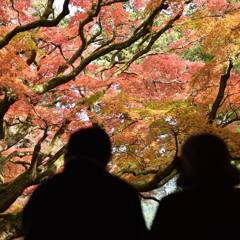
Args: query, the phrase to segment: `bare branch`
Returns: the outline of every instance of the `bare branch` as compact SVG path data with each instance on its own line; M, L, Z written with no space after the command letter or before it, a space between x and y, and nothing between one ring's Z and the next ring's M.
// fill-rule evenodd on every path
M139 192L140 193L138 193L141 198L148 200L152 200L158 203L160 203L160 200L152 196L146 196L143 194Z
M176 175L176 170L177 164L178 158L177 160L178 150L178 143L177 134L178 134L176 130L172 129L172 130L174 137L176 146L176 150L175 155L173 160L164 170L160 169L159 170L155 175L152 180L145 185L146 186L138 187L138 189L141 193L142 192L150 191L159 187L166 183L165 179L169 180L169 178L171 178Z
M15 8L14 0L11 0L12 7L15 12L16 10L17 16L17 17L19 25L21 25L20 18L20 11L19 13L18 9Z
M111 5L115 3L119 3L123 2L121 3L128 2L128 0L110 0L112 1L105 2L100 5L105 6Z
M78 29L78 33L81 39L81 46L73 55L67 62L66 64L60 66L58 70L58 74L62 73L69 67L66 65L72 65L82 54L86 48L91 42L95 37L95 36L89 41L87 41L87 40L84 33L84 28L89 22L93 21L94 17L97 17L101 9L101 6L102 0L99 0L97 4L93 4L87 16L84 20L80 21L79 27ZM96 37L98 35L97 33Z
M33 151L32 158L29 170L29 172L34 174L36 170L38 163L41 149L41 145L43 141L47 138L48 127L47 126L44 130L43 136L39 139L35 146Z
M120 68L120 71L123 71L127 69L131 64L132 63L140 57L150 51L153 45L160 36L170 28L172 27L173 23L181 17L183 10L182 8L173 18L169 19L169 20L160 30L153 34L152 35L148 44L148 45L141 50L136 53L122 68ZM144 37L146 38L142 40L146 41L149 37L148 34L147 36ZM140 43L143 44L143 42ZM117 71L118 73L119 71L119 70Z
M71 122L70 120L66 119L54 135L52 141L51 140L51 145L54 145L57 139L64 133L66 129L69 125Z
M23 166L25 169L26 171L30 165L30 163L26 161L20 161L22 160L16 161L10 160L9 162L13 163L14 164Z
M127 47L128 47L143 37L148 33L150 32L150 29L153 23L154 19L161 9L164 9L166 6L162 0L161 4L157 7L155 9L149 16L140 26L136 28L132 35L126 40L121 42L113 43L110 45L93 52L89 56L82 60L80 64L73 71L66 75L59 75L50 79L44 83L42 84L38 84L33 87L33 89L37 94L41 94L50 90L73 79L90 63L96 59L109 53L115 50L121 50ZM175 20L173 18L172 21L169 21L169 25L164 25L166 26L162 28L162 32L160 31L155 34L152 38L151 43L152 45L154 40L157 40L158 36L164 32L164 29L167 30L173 22L171 22ZM176 21L178 18L176 14L175 19Z

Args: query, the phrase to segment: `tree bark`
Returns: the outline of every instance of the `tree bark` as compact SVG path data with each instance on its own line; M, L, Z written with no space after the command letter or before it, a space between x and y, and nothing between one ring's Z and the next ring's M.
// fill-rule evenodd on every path
M211 125L212 124L216 117L217 113L218 110L224 97L225 90L227 86L227 81L229 80L231 71L233 66L231 59L229 62L226 73L222 75L221 75L219 88L217 96L212 106L211 110L208 115L208 121Z
M4 116L10 107L16 100L16 98L12 96L8 96L8 94L6 93L4 98L0 103L0 139L3 139L4 137Z

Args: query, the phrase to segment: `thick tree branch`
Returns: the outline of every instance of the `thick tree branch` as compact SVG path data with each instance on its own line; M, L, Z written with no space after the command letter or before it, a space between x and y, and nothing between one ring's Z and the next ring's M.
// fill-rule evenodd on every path
M145 47L141 50L136 53L123 67L118 70L117 71L117 72L126 70L131 64L132 63L140 57L150 51L153 45L160 36L165 32L172 27L173 23L179 19L182 15L183 9L181 9L173 18L169 19L169 21L157 32L153 34L152 35L149 42L146 47ZM149 38L147 36L145 41Z
M9 161L13 163L16 163L16 161L12 161L13 158L16 157L22 157L33 154L30 152L25 152L13 151L13 152L7 155L8 156L0 157L0 166L2 167L5 163ZM30 165L29 163L28 165Z
M31 174L29 174L29 171L26 171L17 177L11 182L9 182L5 184L0 185L0 213L3 212L9 208L12 204L22 193L27 187L33 184L33 180L34 180Z
M119 3L123 2L122 3L130 1L128 0L110 0L112 1L107 1L101 4L102 6L106 6L111 5L115 3Z
M61 147L52 157L51 156L47 163L47 165L46 163L47 169L51 167L52 167L53 164L64 154L66 150L66 146Z
M135 186L136 188L139 192L146 192L151 191L162 186L163 185L162 182L166 183L165 179L169 180L176 175L176 172L177 160L175 157L174 159L163 171L162 169L157 172L151 181L143 185L137 185Z
M126 168L128 169L122 169L115 175L120 176L121 176L125 174L131 174L135 176L144 175L154 174L158 173L159 169L151 169L137 170Z
M30 117L27 117L26 121L19 124L21 124L18 128L17 132L13 135L9 134L5 136L5 141L7 144L3 150L4 151L5 151L10 148L17 144L22 140L30 133L33 128L31 128L31 122ZM14 125L9 124L9 126L6 121L6 129ZM19 125L18 124L14 124L17 125Z
M217 112L224 97L225 90L227 86L227 81L229 80L231 71L233 67L232 61L230 60L229 60L227 69L225 74L221 75L219 89L218 88L218 93L210 111L208 115L208 121L211 125L216 118Z
M47 5L44 12L41 17L41 19L48 19L49 16L52 12L53 14L54 9L53 11L53 6L54 0L48 0Z
M16 99L17 98L11 95L8 95L6 92L4 98L0 103L0 139L3 139L5 137L4 130L4 116L11 106L11 105L15 103Z
M166 8L164 1L161 1L161 3L147 18L140 26L136 28L133 34L126 40L121 42L115 43L113 43L110 45L93 52L89 56L82 60L80 64L70 73L66 75L59 75L50 79L44 83L42 84L36 85L32 88L36 93L41 94L46 92L58 86L66 83L75 78L88 64L102 56L103 56L115 50L121 50L127 47L128 47L146 35L150 30L153 23L154 19L157 15L162 9ZM152 38L156 40L157 40L157 36ZM168 29L167 27L166 30Z
M23 166L25 169L26 171L30 165L30 163L26 161L18 160L19 161L10 160L9 162L13 163L11 164L19 165Z
M63 9L62 11L56 18L52 20L44 19L37 20L28 24L15 27L14 29L5 35L5 37L0 40L0 49L1 49L7 45L12 39L15 35L21 32L22 32L34 29L38 27L52 27L57 25L65 16L69 14L69 10L68 7L70 0L65 0L63 5ZM47 15L46 13L45 15Z

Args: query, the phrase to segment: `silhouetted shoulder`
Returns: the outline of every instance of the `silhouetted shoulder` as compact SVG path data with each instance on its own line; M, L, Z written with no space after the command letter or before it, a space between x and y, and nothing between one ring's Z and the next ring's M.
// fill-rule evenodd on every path
M32 194L28 202L24 208L23 211L23 228L24 232L26 232L34 226L36 222L41 222L45 216L44 213L49 210L50 210L51 206L51 200L54 199L53 197L57 191L60 189L55 187L61 185L61 181L63 185L65 184L63 179L62 178L61 174L58 174L41 183Z
M135 194L137 194L137 191L129 184L123 180L117 177L113 176L109 174L108 173L108 178L105 180L107 181L114 186L117 190L118 188L122 190L122 191L126 191L131 192Z
M240 215L240 189L218 189L210 188L208 189L198 189L186 190L171 194L162 199L160 203L154 220L152 226L151 234L153 239L157 239L158 236L167 237L170 239L182 238L187 239L230 239L229 236L235 237L237 233L235 229L238 229L235 218ZM171 237L168 236L171 231L173 226L175 230L171 233Z
M102 129L98 127L89 127L91 128L81 129L72 134L67 145L64 160L64 171L56 175L40 185L32 195L24 210L23 217L23 223L26 235L26 240L55 239L96 239L96 233L99 239L124 239L124 238L140 240L145 238L147 232L141 208L140 200L135 189L122 180L109 174L106 170L106 167L111 158L111 142L106 132Z

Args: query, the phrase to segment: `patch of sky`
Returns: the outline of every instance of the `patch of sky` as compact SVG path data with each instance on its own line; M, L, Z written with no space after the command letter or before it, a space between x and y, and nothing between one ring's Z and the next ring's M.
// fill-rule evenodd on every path
M127 150L127 146L122 144L122 145L116 147L116 146L112 148L112 153L125 153Z
M112 83L110 88L114 90L120 90L120 84L118 83Z
M115 129L114 127L110 129L112 130L109 131L109 135L112 135L114 133Z
M86 122L90 120L86 111L82 109L83 110L81 110L78 112L76 114L77 119L79 119L81 121Z
M166 122L170 125L177 125L177 121L175 119L174 120L172 116L167 116L165 119Z
M143 213L146 223L147 226L150 230L151 225L155 215L158 205L158 204L156 201L152 200L142 199L141 203L143 211ZM165 184L161 187L153 191L152 192L152 196L160 200L164 197L173 192L177 190L176 183L176 177L170 180Z
M120 123L124 123L125 119L125 117L123 113L120 113L118 117L120 121Z
M70 14L68 15L72 16L77 12L83 12L83 9L79 7L74 6L70 4L69 7ZM58 12L61 12L63 8L63 6L64 0L57 0L56 2L55 0L53 5L55 9L57 9Z
M71 91L77 94L80 94L80 90L76 87L75 86L71 86Z
M166 149L163 147L162 146L159 150L159 153L162 155L160 156L164 156L166 152Z
M168 134L160 134L158 137L159 140L162 140L167 138L168 136Z
M100 104L96 103L92 105L92 109L95 113L99 113L101 110L101 108Z
M55 104L57 108L62 109L71 109L77 104L73 103L67 103L63 104L63 103L59 101L60 102L58 102Z

